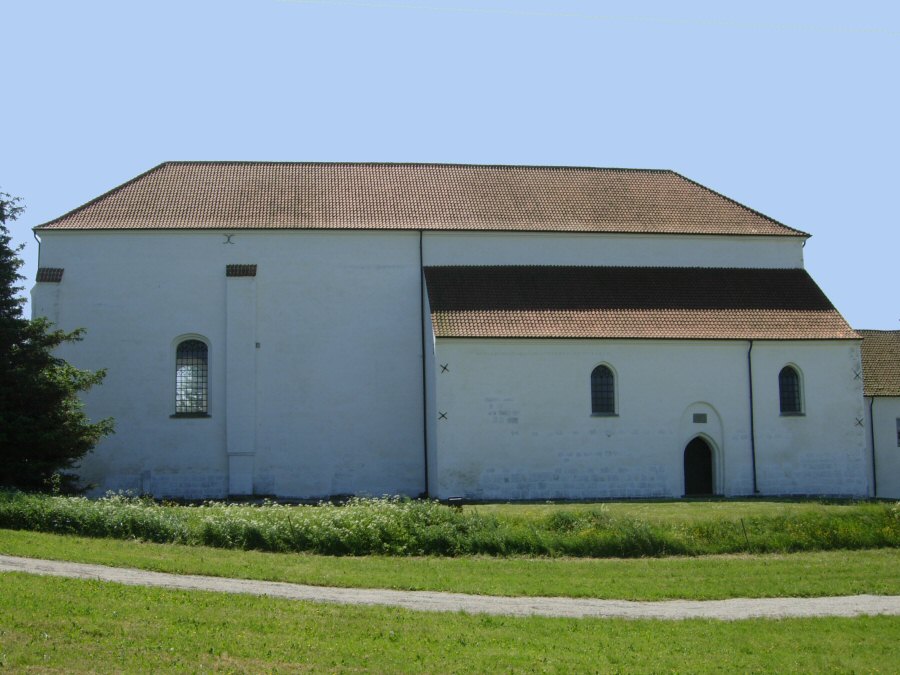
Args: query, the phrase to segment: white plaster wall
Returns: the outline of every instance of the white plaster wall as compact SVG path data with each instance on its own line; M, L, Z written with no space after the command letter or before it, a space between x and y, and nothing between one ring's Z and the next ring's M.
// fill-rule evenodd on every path
M667 235L465 232L424 232L424 260L426 266L451 265L555 265L725 267L748 268L803 268L803 239L798 237L733 237L710 235Z
M228 428L235 454L252 445L252 455L237 455L240 471L252 470L254 493L309 497L348 493L421 493L424 485L421 336L419 282L418 233L302 232L239 232L228 245L220 232L44 232L40 264L66 268L62 284L38 284L34 292L35 314L43 314L52 296L42 286L59 286L58 322L63 328L86 327L85 341L64 347L62 355L81 367L109 369L106 382L86 396L88 413L95 418L113 416L118 430L83 461L81 476L103 489L147 490L159 496L212 497L228 493L228 458L226 438L226 282L240 286L244 296L255 285L255 344L245 344L254 334L245 324L238 327L229 371L240 382L257 382L252 396L232 396L232 406L256 405L256 412ZM210 418L174 420L174 349L178 335L201 334L210 344ZM256 280L225 279L226 263L258 264ZM243 312L254 304L246 299L230 306Z
M425 473L419 247L419 232L252 231L236 233L228 244L223 232L58 232L42 232L41 265L66 268L62 284L37 284L33 292L34 314L52 316L63 328L86 327L83 343L65 346L61 355L82 367L109 369L106 383L86 396L89 415L115 417L118 431L85 460L80 474L102 490L131 489L161 496L220 497L251 484L254 493L304 498L349 493L422 493ZM728 494L751 493L746 342L439 341L436 351L430 334L426 342L430 484L432 495L508 498L623 496L680 496L683 491L682 452L690 437L702 432L715 447L716 491ZM425 264L601 264L802 267L799 239L755 238L424 233ZM846 411L861 408L861 392L844 381L847 345L830 343L815 349L803 344L789 357L804 369L831 368L832 375L812 378L817 389L809 396L830 414L809 413L805 421L757 421L758 433L766 433L770 466L760 470L761 489L767 493L810 492L860 493L855 459L846 459L857 433L844 427ZM210 417L174 420L174 349L180 337L201 335L210 345ZM601 360L612 364L619 378L620 416L612 418L590 417L589 373ZM225 279L226 263L258 264L256 279ZM761 358L759 377L777 383L778 358ZM710 422L701 429L689 420L698 411L708 412ZM791 443L816 450L795 457ZM226 378L243 388L226 396Z
M866 435L859 341L852 341L756 342L753 351L758 480L759 489L764 494L820 494L866 496L872 493L866 453ZM803 416L785 416L780 414L777 376L785 365L793 365L801 375Z
M877 474L877 496L881 498L900 499L900 445L898 439L897 421L900 417L900 397L875 397L872 412L874 417L875 463ZM872 398L866 398L866 417L867 425L872 423L869 417L869 406L872 402ZM871 437L867 437L867 448L871 457Z
M254 491L254 471L258 425L256 419L260 386L257 381L258 359L258 315L257 303L258 291L255 277L226 277L225 330L225 379L226 450L228 457L229 495L252 495Z
M45 318L54 323L58 323L58 319L62 284L57 282L43 282L41 283L36 283L31 292L31 298L32 316Z
M457 496L484 499L598 498L621 497L679 497L684 493L683 450L693 436L703 435L714 448L714 491L730 496L753 493L747 359L748 343L740 341L512 340L437 339L437 362L449 364L449 372L436 374L436 408L447 417L437 421L437 493L442 498ZM760 487L762 494L866 494L863 429L855 425L853 411L861 410L862 398L851 371L856 342L824 343L757 343L754 349L755 420ZM786 421L779 415L777 375L785 359L808 371L807 416ZM594 366L606 362L616 372L617 417L591 416L589 378ZM707 424L693 424L693 412L708 412Z
M436 422L438 417L436 405L436 386L437 376L442 370L442 364L436 362L435 340L431 323L430 306L427 292L425 292L422 299L424 308L422 329L425 339L426 367L425 374L427 443L428 489L428 497L435 497L438 491L436 472L438 458L437 451L437 429ZM424 273L422 281L424 285Z

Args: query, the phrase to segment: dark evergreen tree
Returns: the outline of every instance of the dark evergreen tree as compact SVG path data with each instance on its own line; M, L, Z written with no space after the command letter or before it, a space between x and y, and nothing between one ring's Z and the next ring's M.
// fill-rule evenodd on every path
M22 211L19 199L0 192L0 486L10 486L28 490L62 489L73 491L78 478L70 471L113 427L111 418L93 423L84 414L78 394L101 382L106 372L79 370L53 354L54 350L63 343L81 340L82 330L67 332L56 329L45 319L27 320L23 315L24 299L19 294L23 277L17 272L23 263L18 255L22 246L13 248L7 223L15 220Z

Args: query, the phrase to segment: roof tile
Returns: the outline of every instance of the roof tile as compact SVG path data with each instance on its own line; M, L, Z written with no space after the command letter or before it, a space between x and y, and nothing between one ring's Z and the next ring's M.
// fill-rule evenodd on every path
M426 267L425 274L434 330L437 337L754 339L854 339L859 338L803 269L770 269L496 266L480 267Z
M257 273L257 264L226 264L226 277L255 277Z
M37 229L360 229L540 231L808 236L670 171L565 167L357 163L178 162L167 162Z
M36 282L45 282L58 283L62 281L64 272L64 268L59 268L39 267L36 274Z
M900 396L900 331L860 330L856 331L863 337L862 348L862 360L865 396Z

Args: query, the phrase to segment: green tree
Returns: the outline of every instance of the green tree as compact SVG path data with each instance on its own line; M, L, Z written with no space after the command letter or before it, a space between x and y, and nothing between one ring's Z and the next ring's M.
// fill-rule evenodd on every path
M101 382L106 372L79 370L53 354L61 344L80 340L83 330L68 332L56 329L45 319L27 320L23 315L24 299L19 294L23 277L17 272L23 263L18 255L23 246L13 247L7 223L16 219L23 209L18 199L0 191L0 484L28 490L42 490L51 487L73 491L78 479L70 470L91 450L102 437L114 429L110 418L92 424L83 411L78 394Z

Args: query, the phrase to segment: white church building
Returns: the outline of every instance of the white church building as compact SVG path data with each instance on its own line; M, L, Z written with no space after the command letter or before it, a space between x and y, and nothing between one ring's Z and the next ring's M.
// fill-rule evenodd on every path
M396 494L487 500L766 495L874 495L878 462L871 445L859 334L850 327L804 269L803 248L808 236L670 171L555 167L349 163L167 162L35 230L40 242L39 272L32 294L33 312L69 329L86 327L85 340L64 347L62 355L81 368L108 369L106 381L85 396L89 416L114 418L117 430L84 459L78 474L97 491L128 489L161 497L206 498L256 494L288 498ZM900 496L897 459L879 462L894 478L877 477L880 496Z

